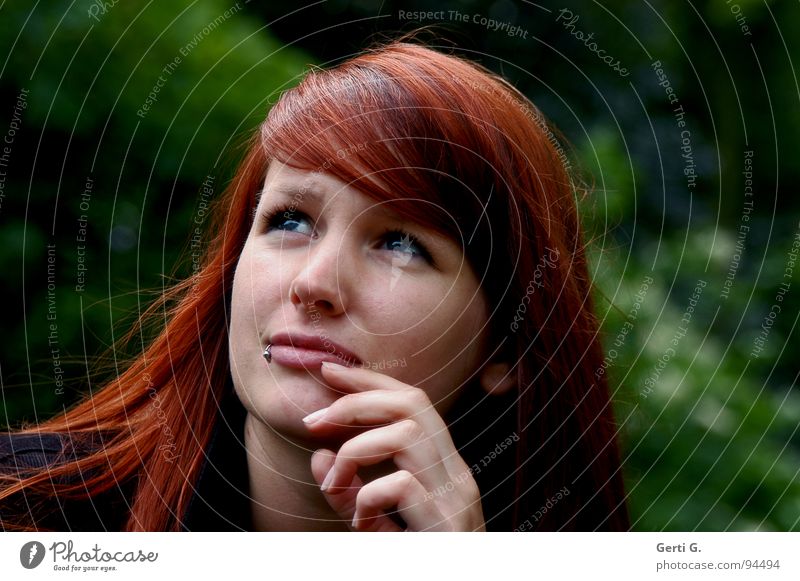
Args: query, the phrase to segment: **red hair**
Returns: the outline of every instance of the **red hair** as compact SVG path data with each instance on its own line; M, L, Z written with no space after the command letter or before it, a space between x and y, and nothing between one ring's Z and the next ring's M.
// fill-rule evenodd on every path
M227 313L235 266L247 237L268 165L273 158L301 169L327 172L377 200L395 200L391 208L460 242L490 304L493 348L512 365L519 389L507 396L482 397L473 384L446 417L461 454L471 466L505 437L516 434L515 451L495 456L490 467L474 474L484 495L484 511L489 529L509 530L534 521L537 529L626 529L628 525L611 405L602 365L602 358L572 182L540 112L506 81L475 64L416 45L397 42L370 51L333 69L309 73L297 87L283 94L251 141L246 156L215 209L214 235L198 274L172 288L142 316L147 320L167 316L163 331L121 375L67 413L26 431L60 433L102 440L101 449L3 486L0 499L22 492L27 495L92 496L133 478L136 483L127 530L177 530L191 497L220 401L229 385ZM164 414L157 423L152 416L152 402L156 397Z

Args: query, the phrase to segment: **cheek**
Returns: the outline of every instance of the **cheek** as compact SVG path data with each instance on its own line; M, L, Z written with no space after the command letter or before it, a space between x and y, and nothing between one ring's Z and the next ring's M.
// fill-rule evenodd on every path
M376 276L360 286L359 299L367 325L365 330L379 334L388 339L393 340L400 337L405 341L422 333L427 336L431 329L436 329L449 314L451 309L452 281L444 281L431 277L417 276L404 272L397 279L389 279Z
M253 306L253 282L252 278L253 268L248 245L245 245L236 267L233 280L231 302L231 316L230 333L232 343L240 336L247 321L252 321Z
M408 359L408 366L401 374L416 381L425 380L432 390L459 384L463 377L468 377L478 361L482 347L482 331L487 320L486 304L482 294L470 279L449 280L443 281L433 281L429 284L412 284L412 279L405 285L397 285L394 293L389 293L384 300L374 302L370 307L372 325L370 330L383 335L378 341L384 344L389 352L400 354Z
M478 296L470 303L469 298L457 305L450 304L440 307L443 316L438 325L430 336L430 342L417 358L419 367L425 370L424 386L430 398L441 414L448 409L470 381L474 381L473 373L484 363L483 358L488 330L487 317L482 296Z
M250 245L246 244L241 255L235 271L232 289L231 306L231 332L232 336L242 335L237 331L242 330L252 335L253 328L263 326L269 311L279 304L281 280L277 268L266 260L258 257Z
M481 297L470 300L469 296L457 299L446 299L437 305L424 324L417 328L418 342L425 342L418 349L426 349L417 357L422 358L434 358L439 361L439 367L445 367L449 361L460 361L462 368L465 361L472 361L475 357L475 353L480 351L481 344L480 339L481 330L487 320Z

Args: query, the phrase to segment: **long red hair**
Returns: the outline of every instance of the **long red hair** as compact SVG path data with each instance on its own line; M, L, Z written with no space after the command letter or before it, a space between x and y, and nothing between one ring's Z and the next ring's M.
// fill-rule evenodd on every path
M302 169L327 172L377 200L396 200L392 208L461 242L491 307L492 338L496 356L512 363L518 389L508 395L485 397L472 384L446 418L457 445L469 465L487 464L474 474L484 495L484 512L489 530L627 529L628 525L612 410L604 375L595 373L603 364L573 186L551 132L538 110L507 82L478 65L418 45L396 42L371 50L330 70L310 72L298 86L284 93L252 140L236 175L215 206L211 240L198 273L173 287L143 315L144 320L167 319L162 331L120 376L62 415L26 431L55 432L103 443L97 451L3 485L0 500L18 493L86 498L133 479L137 483L126 530L178 530L199 474L219 404L229 385L227 313L235 266L247 237L268 165L273 158ZM490 454L505 437L515 451ZM162 414L154 421L152 405L157 397Z

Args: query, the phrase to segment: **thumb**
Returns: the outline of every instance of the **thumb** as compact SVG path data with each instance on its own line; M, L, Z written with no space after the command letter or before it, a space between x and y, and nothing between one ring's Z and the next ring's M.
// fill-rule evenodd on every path
M328 492L322 492L328 503L345 522L350 528L355 512L357 493L363 485L363 483L357 474L347 488L339 491L335 495ZM328 473L333 466L336 455L333 451L326 449L319 449L312 454L311 463L312 476L320 487Z
M339 486L336 493L322 492L327 502L346 523L350 530L357 530L351 525L355 514L357 496L364 484L361 478L356 474L350 484L343 491ZM336 455L331 450L319 449L312 454L311 463L312 475L320 487L333 466ZM370 530L375 531L398 531L398 525L383 513L369 518L360 523L358 529L364 531Z

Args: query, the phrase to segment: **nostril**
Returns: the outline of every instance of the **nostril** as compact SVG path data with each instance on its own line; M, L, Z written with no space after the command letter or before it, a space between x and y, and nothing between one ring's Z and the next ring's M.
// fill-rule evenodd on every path
M289 287L289 301L298 309L304 309L310 313L316 312L332 316L344 312L346 303L344 294L332 280L329 284L322 284L328 281L309 280L298 277Z
M309 309L309 313L315 311L329 312L334 309L334 305L330 301L322 299L314 301L308 305Z

